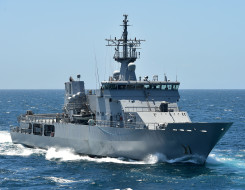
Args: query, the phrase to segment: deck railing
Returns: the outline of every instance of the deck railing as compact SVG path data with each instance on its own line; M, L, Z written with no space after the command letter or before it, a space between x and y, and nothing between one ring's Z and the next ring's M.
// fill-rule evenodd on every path
M93 122L88 122L87 126L88 125L94 125L104 127L126 128L135 129L148 129L153 130L162 129L165 125L166 124L153 123L135 122L115 121L101 120L97 120ZM64 116L66 115L58 113L60 114L43 114L27 115L23 115L19 116L18 121L24 123L34 123L45 124L64 123L70 123L69 118L68 118ZM31 133L31 129L18 127L11 127L11 131L19 132L24 133ZM80 125L82 124L76 123L72 123L75 125Z
M152 123L136 122L119 122L121 121L117 122L113 121L102 120L100 121L96 121L96 125L98 126L107 127L126 128L135 129L149 129L154 130L161 129L166 126L166 124Z
M130 51L129 50L126 54L123 52L117 52L119 51L115 52L114 57L114 59L126 59L124 58L136 59L140 57L138 53L135 51L136 52Z
M51 123L60 122L62 118L63 119L65 118L64 115L65 114L58 113L56 114L43 114L27 115L25 114L18 117L18 120L19 122L34 123L32 122L37 123Z

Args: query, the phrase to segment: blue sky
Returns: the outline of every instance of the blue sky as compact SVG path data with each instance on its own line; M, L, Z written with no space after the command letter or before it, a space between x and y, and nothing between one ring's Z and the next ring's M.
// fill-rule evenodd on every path
M136 61L136 77L148 75L150 79L157 73L162 80L165 72L170 80L176 80L176 74L182 89L245 89L245 1L209 0L202 1L190 0L153 0L149 1L139 0L96 0L79 1L45 0L39 1L15 0L0 0L0 89L63 89L70 75L76 78L76 74L81 74L81 79L85 81L85 88L96 88L96 82L95 75L97 63L100 80L108 79L112 72L119 68L119 64L113 60L113 48L106 47L105 38L114 37L121 37L123 14L129 15L129 37L135 37L147 40L141 46L141 58Z

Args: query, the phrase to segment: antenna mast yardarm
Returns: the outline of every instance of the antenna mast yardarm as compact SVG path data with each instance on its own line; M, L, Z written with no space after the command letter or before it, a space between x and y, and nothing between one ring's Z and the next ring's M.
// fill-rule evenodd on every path
M115 46L115 52L114 57L113 57L116 61L121 63L120 76L120 80L129 80L128 76L127 67L129 63L137 61L135 60L139 58L140 58L140 52L137 52L136 49L139 49L141 42L146 40L144 40L136 39L128 39L128 34L127 27L131 25L128 25L127 15L126 14L122 16L124 16L123 25L123 33L121 38L119 39L118 40L115 36L115 39L107 39L105 40L109 43L105 46Z

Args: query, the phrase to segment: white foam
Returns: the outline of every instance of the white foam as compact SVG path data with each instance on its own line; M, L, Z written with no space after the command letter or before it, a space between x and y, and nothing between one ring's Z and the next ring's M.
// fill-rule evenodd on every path
M46 152L46 151L41 149L37 149L27 148L21 145L17 144L16 145L12 144L11 145L7 145L3 147L0 148L0 155L17 156L29 156L33 154L42 154Z
M217 158L216 160L215 154L209 154L209 155L206 161L207 164L216 165L222 164L222 162L220 162Z
M81 159L79 155L74 154L73 150L69 149L63 149L49 148L47 152L46 151L46 156L45 156L47 160L51 160L58 159L62 161L72 161L79 160Z
M12 142L11 137L9 132L5 131L0 131L0 143Z
M229 112L233 111L231 110L233 109L224 109L224 111Z
M154 164L160 161L164 161L165 162L167 160L165 156L161 154L148 155L143 161L127 160L127 161L122 158L116 158L106 157L98 158L94 158L84 155L79 155L75 154L73 150L68 148L64 149L50 148L47 152L45 158L48 160L70 161L87 161L99 163L108 163L127 164Z
M147 155L143 161L130 160L126 160L123 158L116 158L106 157L98 158L94 158L84 155L76 155L72 149L63 149L49 148L47 152L45 158L48 160L55 160L64 162L67 161L86 161L100 163L106 163L127 164L155 164L161 162L174 163L178 162L179 163L192 163L199 164L204 162L203 158L198 156L186 156L179 158L168 160L165 155L159 153Z
M78 181L75 181L62 178L54 177L46 177L44 178L55 182L58 183L64 184L65 183L73 183Z
M6 131L0 131L0 145L1 143L0 150L0 155L17 156L29 156L33 154L42 153L46 152L45 151L41 149L35 149L27 148L19 144L13 144L11 138L10 133Z
M144 163L147 164L154 164L160 162L166 162L168 161L165 155L158 153L154 154L151 154L147 156L144 160Z
M168 163L188 163L199 164L203 164L205 160L206 159L201 156L197 155L185 155L185 156L173 159L167 160Z
M212 153L212 155L211 153L207 159L206 163L208 164L215 165L225 164L226 165L230 165L234 168L235 167L242 169L245 169L245 164L243 160L239 159L239 156L238 158L234 157L225 157L221 155Z
M48 160L52 160L67 161L88 161L100 163L108 163L108 162L124 164L143 164L143 162L131 161L125 161L121 159L123 158L114 158L106 157L98 158L94 158L84 155L86 156L83 156L75 154L73 150L67 148L65 149L49 148L46 154L45 158Z

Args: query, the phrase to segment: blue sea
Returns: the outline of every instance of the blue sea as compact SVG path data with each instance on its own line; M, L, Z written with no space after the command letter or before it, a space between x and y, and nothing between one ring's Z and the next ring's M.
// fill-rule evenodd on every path
M64 96L64 90L0 90L0 189L113 189L123 189L128 190L135 189L150 189L154 190L159 189L245 189L245 90L180 90L181 99L179 103L180 109L188 111L191 121L210 122L230 121L234 123L230 129L214 148L210 154L205 165L200 165L191 160L188 162L178 162L178 160L165 160L158 155L151 155L146 159L142 161L136 161L123 158L94 158L74 154L72 150L66 149L59 151L53 148L47 150L26 148L21 145L12 144L9 131L10 126L17 126L17 116L24 113L27 110L32 110L36 113L57 113L62 111Z

